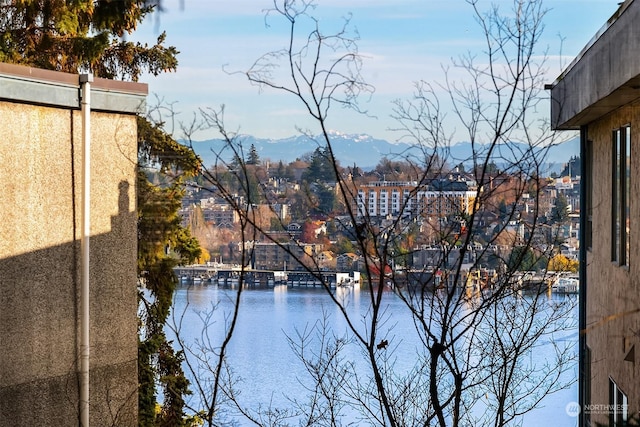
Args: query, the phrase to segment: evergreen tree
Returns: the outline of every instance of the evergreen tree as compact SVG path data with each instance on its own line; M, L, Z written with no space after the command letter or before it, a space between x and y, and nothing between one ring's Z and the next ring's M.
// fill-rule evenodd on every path
M231 173L236 173L240 171L245 169L245 163L241 157L236 153L235 153L232 159L229 163L228 167Z
M257 205L261 203L262 199L262 193L260 189L260 180L256 175L258 171L256 166L248 163L251 160L244 161L240 155L236 153L229 165L229 173L228 188L238 192L243 196L248 204Z
M540 255L536 255L532 248L523 246L515 246L510 253L507 262L508 268L514 271L539 271L546 268L548 264L548 261L545 256Z
M351 174L354 179L360 177L364 175L362 170L357 166L355 162L354 163L353 167L351 170Z
M276 173L276 176L279 178L284 178L286 174L286 169L282 161L279 161Z
M322 156L320 148L316 148L316 149L310 157L309 161L310 161L308 169L304 172L302 178L310 182L313 181L319 180L322 175L323 164L322 160Z
M336 177L328 148L322 149L318 146L310 156L310 163L302 178L310 182L318 181L323 182L336 182Z
M251 165L259 165L260 163L259 154L258 156L257 150L254 144L251 144L250 150L248 156L248 160L247 158L246 164Z
M99 77L136 81L142 72L147 71L154 75L167 71L174 71L177 66L177 49L165 46L165 33L161 34L154 46L127 41L123 36L132 33L136 28L155 8L154 4L147 0L91 1L64 1L56 0L14 1L2 2L0 20L0 61L74 73L89 71Z
M554 222L563 223L567 221L569 217L569 206L565 196L563 194L559 194L556 198L554 207L551 210L550 219Z
M314 197L306 181L302 183L300 191L295 192L288 196L287 199L289 201L292 218L307 218L315 204Z
M194 176L199 172L200 161L191 149L178 143L163 131L161 127L138 117L138 155L141 168L138 174L138 272L139 278L151 295L147 299L140 293L141 301L146 309L142 319L143 332L140 337L138 356L139 382L139 424L143 426L164 425L181 425L183 417L184 395L188 393L188 382L184 376L181 365L184 355L180 352L174 352L164 333L164 326L169 313L177 280L172 270L175 265L193 263L202 253L197 240L190 235L189 231L180 225L181 219L178 213L184 193L184 180ZM161 185L150 184L143 167L156 167L165 179ZM163 386L164 402L160 415L156 416L156 386L159 382ZM173 253L167 254L166 247L173 248Z
M580 158L577 156L572 156L569 161L564 167L560 175L561 176L568 176L572 178L576 177L581 175Z
M331 213L335 210L336 202L336 194L334 189L330 187L323 185L318 185L315 189L315 193L318 199L318 205L317 209L320 213L327 214Z
M499 174L501 172L500 171L497 165L492 161L488 163L486 168L486 172L491 175Z

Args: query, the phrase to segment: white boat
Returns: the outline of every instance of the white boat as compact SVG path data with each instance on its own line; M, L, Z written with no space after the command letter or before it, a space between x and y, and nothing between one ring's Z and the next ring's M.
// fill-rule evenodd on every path
M577 278L569 277L559 277L552 285L552 292L563 294L577 294L579 291L579 281Z

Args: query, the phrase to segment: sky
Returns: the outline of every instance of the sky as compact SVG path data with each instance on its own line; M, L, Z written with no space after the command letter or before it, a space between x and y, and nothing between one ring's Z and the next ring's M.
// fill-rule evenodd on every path
M131 39L152 43L163 30L167 32L167 44L175 46L180 52L177 71L156 76L146 75L139 80L149 84L148 105L170 106L176 114L173 120L167 120L167 127L178 139L184 136L180 129L198 120L200 109L217 109L225 105L225 125L231 131L263 138L283 138L299 134L297 128L310 129L314 134L317 129L300 103L290 95L251 85L240 72L247 70L260 55L282 48L286 44L287 29L282 20L272 15L265 19L265 10L273 7L273 0L163 0L164 13L154 15L139 27ZM367 83L376 88L374 93L361 99L360 105L368 114L360 114L335 106L330 110L328 122L329 129L350 134L366 134L393 142L402 136L392 129L399 127L393 119L393 101L410 99L415 89L415 82L422 80L436 83L444 81L443 67L451 64L452 59L467 53L478 54L483 48L478 25L474 20L472 7L462 0L318 0L313 13L318 19L321 28L328 32L337 28L348 15L359 36L358 49L363 58L362 75ZM618 7L618 0L547 0L543 4L547 11L544 21L545 28L539 45L538 54L546 49L548 56L546 82L551 83L602 27ZM192 134L196 141L219 136L211 129L203 129ZM492 2L507 13L512 1L498 0ZM480 0L480 8L488 8L492 4L487 0Z

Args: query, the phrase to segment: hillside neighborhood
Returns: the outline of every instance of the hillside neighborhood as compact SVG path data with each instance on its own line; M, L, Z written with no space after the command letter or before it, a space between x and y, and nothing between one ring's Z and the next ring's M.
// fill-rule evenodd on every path
M625 0L569 65L552 82L537 46L546 13L539 0L515 0L506 15L495 5L483 12L476 1L463 2L481 33L481 48L444 66L445 82L417 81L409 101L394 101L391 117L403 136L394 144L370 136L329 130L329 113L353 112L380 121L357 103L358 96L372 96L376 89L363 78L359 31L352 32L350 14L336 26L310 1L275 1L259 22L284 34L247 43L248 48L285 39L285 45L249 61L248 70L224 72L264 91L287 95L295 106L254 118L259 121L308 119L318 135L295 122L300 135L278 140L234 133L224 121L224 109L203 109L190 125L180 123L184 139L173 134L174 105L149 106L149 86L137 80L177 70L178 48L167 45L164 31L149 45L127 39L146 16L167 3L146 1L3 2L0 27L0 120L3 130L2 218L0 225L0 427L196 427L226 425L289 426L362 425L399 426L551 425L627 427L640 422L640 363L634 347L640 344L640 107L640 0ZM250 14L245 4L232 18L206 21L228 29ZM221 137L200 142L189 139L205 128ZM368 5L386 19L396 4ZM225 92L209 75L192 79ZM237 7L236 2L203 2L209 7ZM256 99L234 91L247 105ZM454 144L454 128L466 135Z
M490 187L515 189L521 186L518 177L496 169L487 176L485 185L476 182L476 174L462 171L463 167L441 168L435 176L421 182L411 179L412 166L407 162L384 159L368 173L356 168L340 168L341 179L346 180L353 185L350 200L340 200L336 181L325 155L319 149L305 156L310 160L289 162L260 159L252 149L243 165L261 185L253 190L260 198L249 204L250 195L238 193L233 203L216 194L216 188L193 182L183 200L181 215L185 226L189 227L209 253L207 261L232 264L240 262L242 252L250 246L240 235L240 210L249 209L267 232L251 240L250 247L256 252L250 261L252 268L260 270L303 270L303 266L290 259L283 248L273 242L301 244L308 248L309 264L320 266L322 270L357 271L362 267L362 254L357 252L354 240L359 220L381 228L393 225L403 230L398 247L397 259L393 262L394 268L411 269L438 268L438 261L430 265L425 254L441 246L442 240L433 224L446 222L459 233L464 233L466 218L472 217L478 228L486 230L486 234L473 233L473 253L483 254L485 267L495 268L491 255L506 257L511 249L510 240L505 237L503 245L495 244L491 229L502 230L524 243L533 231L534 248L541 254L551 253L577 262L580 202L579 157L573 157L564 166L560 177L556 175L539 178L542 191L534 196L525 193L519 196L502 191L481 205L476 200L479 192L488 191ZM536 259L530 269L545 270L549 259ZM446 237L453 246L464 240L459 234L456 239ZM350 212L355 213L355 225Z

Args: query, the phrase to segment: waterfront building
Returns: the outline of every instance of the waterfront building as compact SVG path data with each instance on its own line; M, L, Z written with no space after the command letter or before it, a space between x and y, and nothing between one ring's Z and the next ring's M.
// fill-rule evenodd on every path
M336 270L342 272L359 271L360 267L360 263L361 257L354 253L345 253L337 256L336 259Z
M467 265L473 265L477 260L477 252L482 252L482 247L477 250L474 246L470 246L467 250L463 251L458 247L450 248L439 246L424 246L414 248L411 252L411 267L418 270L439 269L439 268L446 269L459 264Z
M320 256L324 248L323 244L305 243L293 241L279 244L267 242L256 242L252 248L252 267L257 270L279 270L283 271L298 270L305 270L305 265L311 268L317 264Z

